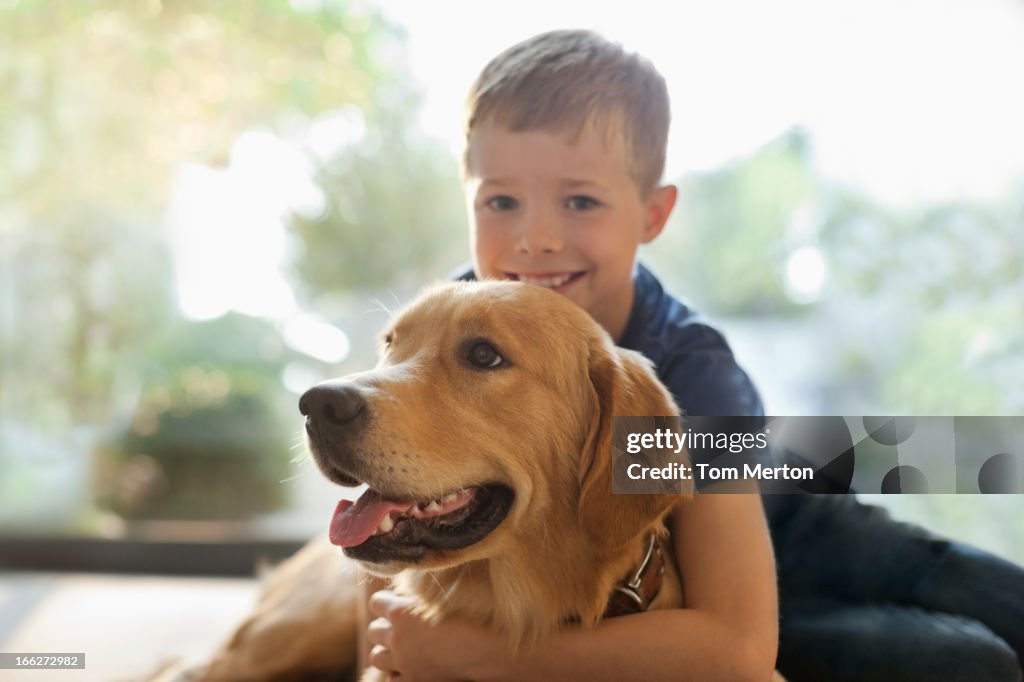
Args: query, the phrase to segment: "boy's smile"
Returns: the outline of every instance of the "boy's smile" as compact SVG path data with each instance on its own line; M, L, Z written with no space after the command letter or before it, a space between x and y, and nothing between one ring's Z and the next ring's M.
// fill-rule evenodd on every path
M626 149L622 140L588 124L576 137L560 131L534 130L515 132L494 122L478 126L470 135L466 166L466 187L474 267L480 278L519 280L552 289L572 299L618 340L624 330L633 301L632 271L637 247L653 239L662 229L676 197L674 187L657 188L645 199L628 169Z
M516 273L513 272L505 273L508 278L522 281L528 283L545 287L550 288L556 291L562 292L569 288L569 285L577 281L586 274L585 270L567 273L548 273L544 274Z

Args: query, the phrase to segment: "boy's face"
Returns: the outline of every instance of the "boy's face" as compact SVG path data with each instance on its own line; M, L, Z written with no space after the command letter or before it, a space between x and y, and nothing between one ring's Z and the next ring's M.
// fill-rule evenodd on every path
M661 187L645 198L628 172L625 146L619 141L609 141L590 125L574 140L566 133L540 130L515 132L494 123L485 123L471 133L467 155L466 184L473 263L479 278L520 280L554 289L584 309L618 340L624 330L633 301L632 269L638 245L654 239L663 227L676 197L674 187Z

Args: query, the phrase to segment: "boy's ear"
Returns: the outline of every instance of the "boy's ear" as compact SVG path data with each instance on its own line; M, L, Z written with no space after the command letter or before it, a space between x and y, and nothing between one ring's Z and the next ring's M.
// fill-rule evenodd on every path
M640 243L648 243L654 239L661 233L674 206L677 198L677 188L673 185L664 185L652 191L646 203L647 215L647 221Z

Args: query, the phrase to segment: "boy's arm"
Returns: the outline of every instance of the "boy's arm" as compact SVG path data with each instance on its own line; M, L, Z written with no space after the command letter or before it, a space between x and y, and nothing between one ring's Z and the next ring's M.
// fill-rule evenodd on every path
M608 680L638 679L653 680L769 680L775 665L778 636L776 583L772 550L759 495L755 494L700 494L674 512L672 523L677 556L684 581L687 607L607 619L591 630L571 628L559 632L536 649L518 657L494 656L478 662L480 669L464 671L474 680L569 679Z

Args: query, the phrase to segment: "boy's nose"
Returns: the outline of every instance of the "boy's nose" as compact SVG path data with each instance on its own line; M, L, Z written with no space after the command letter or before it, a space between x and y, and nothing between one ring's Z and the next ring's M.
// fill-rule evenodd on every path
M517 243L517 249L523 253L556 253L562 249L563 241L560 227L552 217L534 214L525 216L519 227L519 231Z

